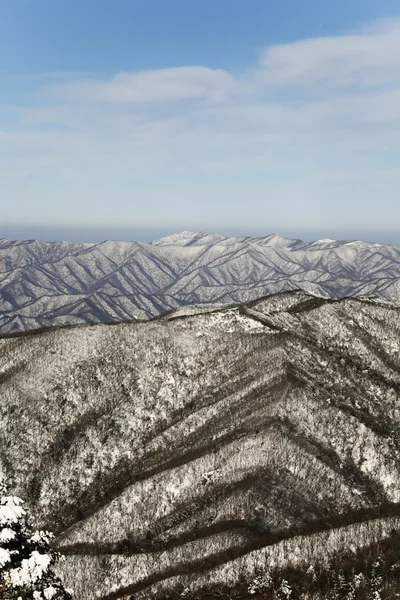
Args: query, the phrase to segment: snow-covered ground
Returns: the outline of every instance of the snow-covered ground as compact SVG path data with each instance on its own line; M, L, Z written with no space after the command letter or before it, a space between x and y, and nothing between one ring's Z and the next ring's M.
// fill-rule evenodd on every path
M27 499L36 526L55 531L58 547L68 556L63 568L67 586L79 590L79 600L92 600L131 585L158 585L165 591L178 572L202 564L203 574L181 579L194 588L247 574L250 580L261 561L272 569L286 560L323 559L324 553L337 551L351 538L356 547L384 538L398 523L400 515L384 514L400 504L400 308L387 302L347 299L332 301L301 292L291 292L242 306L186 308L156 321L57 329L0 340L0 467L18 496ZM322 529L311 542L307 533L310 522ZM382 519L370 521L377 507ZM327 523L332 523L332 533L326 532Z

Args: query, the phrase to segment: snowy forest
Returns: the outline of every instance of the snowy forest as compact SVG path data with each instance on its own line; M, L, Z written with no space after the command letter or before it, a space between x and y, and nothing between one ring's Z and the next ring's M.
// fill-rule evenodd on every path
M400 597L400 308L382 299L325 299L299 290L266 297L245 304L222 307L182 307L147 322L69 326L3 336L0 340L0 475L8 490L2 488L0 506L0 597L17 599L134 600L279 598L304 599L392 599Z

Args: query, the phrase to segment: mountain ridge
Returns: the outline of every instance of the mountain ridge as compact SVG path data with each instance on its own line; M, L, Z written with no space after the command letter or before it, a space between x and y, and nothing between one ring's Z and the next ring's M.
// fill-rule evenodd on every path
M184 307L150 321L61 328L0 340L0 423L0 469L18 495L27 499L37 527L55 529L57 548L67 555L62 577L81 600L97 598L178 598L186 585L195 594L221 584L235 588L242 576L249 586L260 568L272 573L286 565L321 564L352 544L357 550L388 539L393 529L400 529L400 367L400 307L387 302L355 299L323 299L300 291L274 295L236 307Z
M366 296L379 296L395 302L400 301L400 248L358 241L346 242L327 240L308 242L287 239L277 233L261 238L242 237L234 238L201 232L182 232L149 243L105 241L101 243L80 243L0 240L0 332L9 333L52 325L150 318L179 306L195 304L246 302L271 293L300 289L325 297Z

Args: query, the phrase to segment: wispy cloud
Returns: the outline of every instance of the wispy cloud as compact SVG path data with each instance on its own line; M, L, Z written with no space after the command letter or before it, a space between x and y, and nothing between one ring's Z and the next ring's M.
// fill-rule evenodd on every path
M309 89L318 86L337 88L350 88L356 86L362 89L385 85L397 84L400 73L400 20L395 19L377 23L375 28L370 27L357 33L342 36L311 39L267 48L262 55L261 65L266 83L275 86L288 86Z
M98 81L91 79L86 81L50 87L46 91L49 96L58 100L65 100L83 102L136 103L152 103L179 102L185 100L198 100L202 99L216 102L227 100L239 83L233 76L222 70L214 70L199 66L187 67L169 68L152 71L146 71L135 73L118 73L109 80L103 81Z
M62 71L58 72L51 72L33 73L19 76L25 79L38 80L60 80L72 78L81 77L93 76L93 73L76 71Z
M396 194L400 181L397 158L400 154L400 20L392 19L340 36L304 40L265 48L258 63L237 74L202 66L187 66L131 73L118 73L108 78L82 74L49 74L40 76L33 105L12 108L12 119L0 128L1 192L17 199L15 212L23 207L33 214L23 198L38 198L35 210L47 210L47 216L65 218L67 213L79 211L80 219L93 218L93 207L99 221L109 217L107 198L112 199L115 220L135 217L149 223L153 211L161 213L168 204L168 218L182 219L191 225L201 209L209 211L201 226L218 214L234 224L244 219L269 219L266 229L275 228L286 218L303 226L343 222L343 210L351 226L361 221L370 227L371 221L385 223L383 209L400 218ZM68 201L66 206L48 208L53 197ZM374 214L372 201L379 196L380 208ZM370 217L364 207L370 202L372 209ZM26 176L33 176L35 183L26 183ZM201 205L192 209L190 200Z

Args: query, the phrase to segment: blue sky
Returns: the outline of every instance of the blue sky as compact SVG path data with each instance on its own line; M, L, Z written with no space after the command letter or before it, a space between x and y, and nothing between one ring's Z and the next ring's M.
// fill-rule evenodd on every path
M400 212L398 197L400 175L400 8L397 1L353 0L330 2L311 0L264 1L258 0L113 0L1 0L0 17L0 236L17 237L145 239L183 229L264 235L276 231L294 237L356 237L400 243L396 233Z

